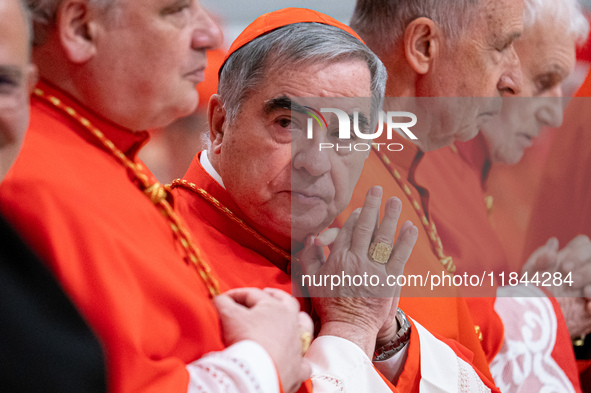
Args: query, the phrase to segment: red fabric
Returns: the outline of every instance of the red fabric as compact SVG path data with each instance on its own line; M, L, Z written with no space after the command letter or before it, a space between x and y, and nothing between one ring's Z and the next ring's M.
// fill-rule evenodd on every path
M399 223L399 227L407 220L412 221L419 230L419 236L410 258L405 267L405 274L425 275L426 271L441 275L443 267L435 252L427 231L421 223L421 217L425 213L429 216L429 192L425 189L419 189L413 185L416 167L419 163L421 154L415 145L395 133L393 141L385 141L386 145L390 143L401 143L405 148L399 152L387 152L387 157L407 184L414 200L420 204L421 216L415 209L412 202L394 179L394 175L379 158L375 151L371 152L355 189L351 203L337 219L334 225L341 226L355 208L361 207L369 188L375 185L383 186L382 212L387 199L392 196L398 196L402 203L402 211ZM433 297L425 297L426 288L408 286L401 289L400 308L431 332L436 335L457 341L474 354L473 363L486 378L492 380L485 354L475 332L475 326L466 303L453 288L445 288L440 287L429 293Z
M494 204L490 217L497 235L502 244L507 257L509 270L520 271L529 256L524 254L524 247L533 205L537 196L537 192L543 180L543 167L548 156L550 147L557 135L553 130L543 130L534 145L526 150L524 156L520 162L514 165L493 165L487 184L487 195L494 197ZM545 241L538 244L536 248L543 245Z
M81 126L46 102L33 97L31 123L21 155L0 189L0 206L2 213L51 268L75 304L96 332L106 350L109 392L186 392L189 380L185 366L208 352L224 349L216 312L208 298L208 292L193 267L184 263L182 250L174 240L168 223L145 195L131 182L127 172L109 153L89 142ZM147 141L148 133L134 133L116 126L83 108L65 94L41 81L39 86L86 117L131 158L136 160L137 149Z
M173 190L176 210L183 216L201 252L207 259L216 262L211 264L212 272L219 279L221 291L243 287L255 287L259 288L272 287L291 293L291 276L287 273L288 261L280 254L271 249L205 199L186 188L179 187ZM242 221L246 218L227 193L201 166L197 154L183 179L200 186L227 208L238 215ZM311 310L309 301L300 298L301 308L307 311ZM299 392L313 391L309 381L300 388Z
M469 142L456 144L457 152L450 147L437 150L426 154L417 176L418 181L431 191L431 215L436 224L446 251L453 257L459 272L467 271L472 274L480 275L494 272L497 278L500 272L510 270L510 266L492 222L484 200L486 196L484 188L489 166L486 146L482 137L478 137ZM503 338L503 324L494 310L494 298L467 299L474 321L481 327L483 334L483 347L490 363L500 350ZM579 384L570 338L558 303L551 298L558 324L556 343L553 350L553 357L577 389Z
M217 93L218 83L218 74L225 57L225 50L221 49L217 49L215 50L207 51L207 66L204 72L204 80L197 85L197 91L199 95L199 101L197 110L206 113L211 96Z
M229 289L243 287L274 287L291 293L291 276L288 272L288 260L264 244L207 200L192 191L182 187L177 187L172 192L175 198L175 208L185 219L189 228L201 251L208 259L217 261L211 267L216 277L220 280L221 290L225 291ZM194 159L183 179L203 189L242 220L249 222L226 191L204 170L199 161L199 154Z
M577 92L575 96L576 97L591 97L591 71L587 76L585 80Z
M591 104L591 73L586 80L575 97L569 103L564 115L564 121L561 127L555 131L555 137L551 146L549 155L545 165L537 199L534 204L525 247L525 256L530 253L553 236L557 237L561 246L564 246L577 235L583 234L591 237L591 165L591 134L588 129L591 122L591 113L588 109Z
M510 270L502 244L497 236L485 202L486 195L483 189L488 163L486 163L487 152L485 143L480 136L466 143L456 143L457 150L447 147L426 153L417 173L417 181L429 189L431 194L430 205L431 216L435 223L446 252L452 256L457 263L457 273L480 274L484 271L497 273Z
M301 23L317 23L324 24L336 27L347 32L356 38L363 42L359 35L346 25L329 16L314 10L302 8L284 8L279 10L264 14L260 16L248 26L245 29L236 39L232 44L220 68L220 70L231 54L252 41L257 38L279 28L292 24Z
M581 61L590 62L591 62L591 41L588 37L585 43L582 47L578 48L577 49L577 60ZM588 12L584 12L584 14L588 21L591 23L591 16Z
M581 378L581 383L583 390L583 392L590 392L591 390L591 361L579 361L579 367Z
M481 277L483 272L487 275L492 271L497 278L499 273L508 269L504 250L489 220L484 194L482 188L486 174L485 146L483 141L478 138L462 145L462 149L457 152L449 146L426 154L417 172L417 181L428 189L431 195L430 204L431 219L435 222L446 252L453 258L457 268L456 274L469 273ZM501 348L503 336L503 323L494 311L494 297L466 298L466 300L475 323L482 332L482 346L489 363L495 357Z

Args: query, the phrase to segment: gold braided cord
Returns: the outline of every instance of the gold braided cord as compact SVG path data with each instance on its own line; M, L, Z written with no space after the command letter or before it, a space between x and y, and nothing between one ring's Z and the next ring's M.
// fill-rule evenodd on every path
M410 188L404 181L401 175L386 155L386 154L380 151L374 146L374 150L380 159L382 161L393 176L399 186L404 192L407 198L411 203L420 218L420 220L427 233L433 249L447 273L453 274L456 270L456 266L453 262L452 257L444 254L442 241L437 233L436 227L434 221L429 221L424 212L422 211L421 206L412 195L412 192Z
M274 244L267 239L234 214L233 212L212 196L203 189L198 187L194 184L182 179L176 179L171 183L170 188L182 187L193 192L207 200L211 204L223 213L229 218L254 237L269 248L289 261L291 261L291 255L284 250Z
M219 284L217 280L212 274L210 267L202 257L200 251L195 245L189 232L166 198L168 194L166 189L159 182L151 183L149 177L141 171L141 164L133 162L120 150L98 129L87 119L78 114L76 110L64 104L59 98L48 95L37 87L34 91L35 96L51 104L75 120L80 124L106 148L108 152L133 174L138 187L151 201L169 223L175 239L186 252L185 262L190 263L194 266L211 296L215 296L220 294Z

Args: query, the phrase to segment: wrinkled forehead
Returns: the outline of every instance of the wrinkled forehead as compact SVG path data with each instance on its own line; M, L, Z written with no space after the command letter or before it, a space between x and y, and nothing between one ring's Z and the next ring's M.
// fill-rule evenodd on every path
M328 98L335 97L371 97L371 72L366 62L362 59L352 57L339 59L310 59L304 62L277 62L270 59L264 68L265 71L259 87L268 91L283 90L294 95L299 96Z
M555 82L560 82L573 72L576 64L576 37L573 33L569 32L568 27L555 21L548 20L544 22L540 21L525 29L521 38L515 44L516 52L520 59L522 67L526 75L534 75L538 73L544 73L560 80Z
M509 35L520 35L523 29L523 24L524 0L480 0L478 4L473 8L472 12L468 12L466 16L470 18L469 26L465 33L468 35L474 35L479 31L484 34L490 40L501 39Z
M4 0L0 2L0 38L0 64L15 64L22 65L28 63L29 41L29 32L24 13L18 1L19 0Z
M371 107L371 84L369 74L369 70L364 62L355 60L344 61L325 61L312 63L306 66L281 68L275 67L270 67L256 90L263 92L264 108L266 113L281 108L300 113L305 113L319 111L324 108L334 108L350 114L358 111L368 118ZM335 117L330 114L326 115L327 121ZM360 72L355 74L355 69Z

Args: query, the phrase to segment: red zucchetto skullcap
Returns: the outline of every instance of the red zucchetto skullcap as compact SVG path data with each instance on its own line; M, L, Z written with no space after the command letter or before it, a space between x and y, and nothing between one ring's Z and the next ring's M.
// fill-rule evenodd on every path
M236 51L257 38L277 29L288 25L300 23L318 23L333 26L345 31L361 41L365 44L358 34L353 31L350 27L325 14L313 10L302 8L285 8L279 10L264 14L259 17L249 25L245 29L236 39L232 44L226 55L221 67L220 72L228 58Z

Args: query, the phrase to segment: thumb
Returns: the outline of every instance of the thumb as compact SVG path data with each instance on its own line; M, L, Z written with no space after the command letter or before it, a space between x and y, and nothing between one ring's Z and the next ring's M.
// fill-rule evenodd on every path
M330 228L317 235L314 244L320 247L332 246L332 245L335 241L341 229L337 228Z
M315 242L315 236L310 235L306 238L303 250L300 252L299 259L301 264L301 268L305 275L313 275L317 273L322 266L326 261L323 248L316 245Z
M245 308L237 303L229 296L225 294L220 295L216 296L211 300L221 320L223 320L227 317L235 315L243 310L240 309Z
M558 261L558 240L555 238L551 238L545 245L534 251L524 266L522 272L534 273L541 271L549 271L557 265Z
M545 246L548 250L548 251L556 253L559 249L559 242L557 238L555 237L553 237L549 239L545 245Z

